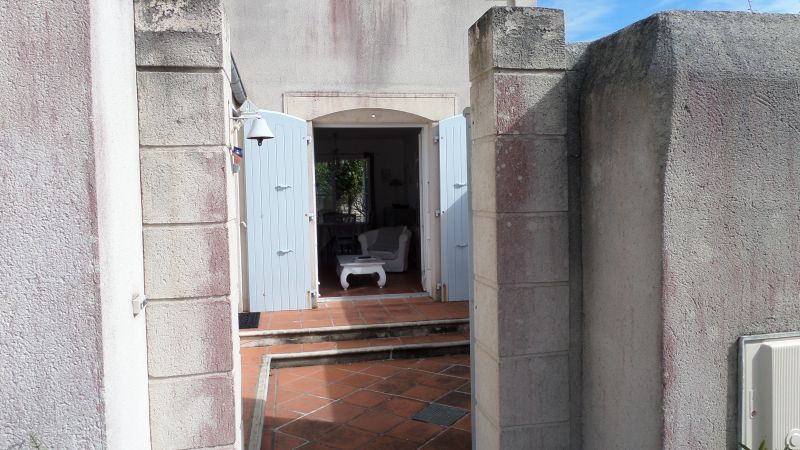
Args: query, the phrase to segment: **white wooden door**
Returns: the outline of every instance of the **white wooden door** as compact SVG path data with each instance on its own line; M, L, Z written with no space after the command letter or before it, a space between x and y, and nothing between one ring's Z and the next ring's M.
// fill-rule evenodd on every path
M445 119L439 122L438 138L439 143L440 191L441 261L442 281L448 301L459 301L468 300L470 296L471 265L470 232L470 214L468 176L468 150L467 121L463 114Z
M255 141L247 140L245 152L245 181L246 193L248 266L250 306L251 311L272 311L305 309L310 307L311 292L317 291L310 269L316 266L315 252L311 247L311 236L308 231L314 211L310 201L311 180L310 175L309 138L306 120L280 113L263 110L259 112L273 131L276 138L264 141L260 148ZM245 128L245 137L249 131L248 123Z

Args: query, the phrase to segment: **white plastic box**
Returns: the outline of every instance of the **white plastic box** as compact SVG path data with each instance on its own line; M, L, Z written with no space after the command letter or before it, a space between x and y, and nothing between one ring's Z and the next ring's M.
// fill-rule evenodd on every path
M800 333L783 333L779 334L741 337L740 342L740 388L739 397L740 429L739 438L741 443L754 450L758 449L763 440L766 444L766 448L773 450L782 450L786 448L793 450L800 450Z

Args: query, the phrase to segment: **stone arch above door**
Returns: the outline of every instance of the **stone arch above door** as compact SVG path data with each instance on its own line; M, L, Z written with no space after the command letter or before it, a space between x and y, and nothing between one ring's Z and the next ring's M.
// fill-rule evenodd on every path
M285 93L284 98L284 113L321 123L422 123L441 120L459 113L455 94L361 94L339 93Z

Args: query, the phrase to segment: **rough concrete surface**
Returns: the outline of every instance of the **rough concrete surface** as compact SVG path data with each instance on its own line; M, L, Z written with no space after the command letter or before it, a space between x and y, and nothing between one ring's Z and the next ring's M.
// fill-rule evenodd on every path
M797 260L800 255L800 172L800 51L800 15L755 15L744 13L665 13L675 57L671 142L664 173L664 250L662 270L665 448L676 449L688 447L727 448L736 447L737 396L737 338L741 335L800 330L800 267Z
M163 298L183 298L227 295L230 291L230 266L228 242L228 231L226 225L210 225L206 226L154 227L144 228L145 287L149 297L154 299Z
M583 94L583 235L585 335L584 358L585 448L734 448L737 443L736 339L745 334L798 330L800 314L797 256L800 252L797 169L800 138L800 54L799 15L667 12L650 18L590 45Z
M474 109L486 111L475 118L473 126L473 138L495 134L514 135L563 135L566 131L566 78L563 72L557 72L516 74L487 72L472 81L472 91Z
M229 34L222 0L173 1L167 0L134 0L138 81L144 238L145 285L148 297L155 300L147 310L148 367L150 383L152 442L154 448L240 448L241 406L237 329L234 324L240 298L238 221L235 179L229 157L231 95Z
M142 289L141 248L140 205L138 201L138 162L131 5L124 2L85 1L81 2L42 1L38 2L3 2L0 6L0 143L4 160L0 167L0 283L3 287L0 332L0 448L28 448L31 435L48 448L120 448L122 442L135 448L148 448L146 374L143 318L133 318L129 300Z
M581 210L581 163L582 159L580 118L581 100L581 87L585 74L587 43L573 43L565 45L565 55L566 63L567 133L565 139L567 158L569 245L569 322L570 398L570 444L578 448L582 448L583 385L583 273Z
M503 235L497 246L497 263L498 283L518 283L567 281L569 272L568 247L568 225L566 213L544 213L535 215L503 215L498 217L496 227L498 236Z
M475 238L475 342L474 348L476 412L475 423L477 448L567 448L571 443L569 325L570 321L567 158L566 140L567 102L562 12L556 10L492 8L470 30L470 46L473 147L471 165L473 185L473 226Z
M174 302L159 302L147 307L147 337L150 350L148 356L149 376L154 377L167 377L228 371L233 369L233 352L231 339L232 327L230 316L230 301L226 299L200 300Z
M231 185L233 176L230 169L228 150L223 147L214 149L206 148L171 148L160 150L144 150L141 155L142 202L144 223L150 224L223 222L234 215L236 201Z
M150 405L152 444L152 449L177 449L231 446L236 440L236 423L234 382L229 374L187 378L182 378L153 381L150 385Z
M160 72L141 72L137 73L140 131L140 144L144 146L169 145L173 146L218 145L228 143L228 112L226 108L226 92L230 89L224 73Z
M181 67L216 68L222 67L227 62L223 4L217 0L167 1L133 0L136 23L136 63L140 66L177 66Z
M492 68L505 69L546 70L563 70L565 41L564 34L564 14L562 10L543 8L536 8L520 7L531 5L518 5L519 7L492 8L469 28L470 39L481 44L470 50L470 77L475 78L481 73Z
M638 448L660 448L663 419L661 405L661 316L660 297L661 267L661 211L662 161L667 151L670 107L667 100L669 59L659 46L658 35L663 23L656 17L592 44L589 49L591 58L582 90L583 198L583 299L584 323L583 442L586 449L630 448L635 443Z

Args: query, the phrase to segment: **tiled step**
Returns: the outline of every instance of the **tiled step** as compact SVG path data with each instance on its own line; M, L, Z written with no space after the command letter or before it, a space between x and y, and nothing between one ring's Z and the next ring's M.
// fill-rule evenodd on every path
M448 333L434 334L423 336L408 336L307 343L279 344L266 347L266 352L271 358L272 367L290 367L325 364L336 364L372 360L381 360L428 357L455 354L465 354L469 352L469 332L458 331Z
M311 329L333 327L448 320L449 319L465 319L469 317L469 306L467 302L452 302L446 303L436 302L429 298L409 298L405 299L386 299L382 300L326 302L320 303L318 309L291 311L261 312L258 329L242 330L240 336L245 336L254 332L270 330Z
M363 340L370 340L386 338L406 338L421 337L445 333L468 333L469 327L469 319L464 318L410 322L339 326L304 329L269 330L240 331L241 347L272 346L287 344L305 344Z

